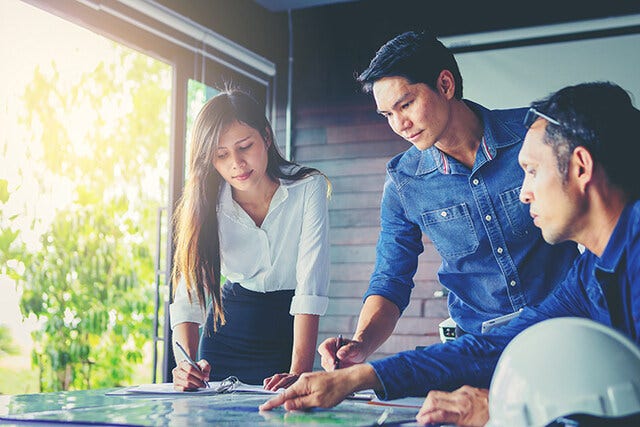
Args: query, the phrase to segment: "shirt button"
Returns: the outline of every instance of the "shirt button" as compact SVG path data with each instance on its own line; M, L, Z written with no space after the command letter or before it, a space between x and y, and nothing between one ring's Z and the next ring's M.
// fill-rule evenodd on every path
M492 218L491 215L486 215L485 218L486 221L491 221Z
M496 251L500 254L504 253L503 252L503 248L502 247L498 247Z
M511 280L509 284L511 285L509 286L513 286L512 287L516 285L516 281L515 280Z
M475 185L478 185L479 184L479 180L477 179L473 179L472 183Z
M440 215L443 217L446 217L447 216L447 212L446 211L442 211Z

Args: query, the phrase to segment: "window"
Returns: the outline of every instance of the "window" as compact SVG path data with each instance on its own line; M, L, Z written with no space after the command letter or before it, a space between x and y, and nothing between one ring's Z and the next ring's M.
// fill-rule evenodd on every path
M182 190L185 162L185 143L188 126L200 104L216 93L214 89L230 81L247 88L272 111L271 104L274 92L275 65L152 1L122 0L107 3L89 0L63 2L40 0L29 1L33 6L14 0L2 5L27 8L49 18L80 24L84 33L76 41L88 39L90 34L117 53L113 63L102 63L102 80L88 74L76 78L62 76L62 70L41 69L40 86L32 86L28 93L33 105L46 93L47 98L30 123L31 133L42 138L49 129L45 105L60 131L55 149L43 148L41 154L30 152L58 173L47 177L39 167L39 179L55 190L70 189L49 198L63 207L50 208L57 213L74 204L76 211L65 212L68 222L56 225L68 231L69 224L86 228L83 219L97 229L107 223L119 233L117 237L98 231L86 258L63 257L38 258L40 262L54 262L73 266L61 277L49 277L44 272L39 279L51 281L52 291L40 293L37 298L52 298L51 293L69 302L79 291L61 286L75 281L89 287L82 265L89 271L109 270L108 265L125 265L125 261L114 257L122 247L130 248L118 256L141 255L145 261L135 269L125 270L104 279L110 283L103 288L96 286L96 299L107 301L113 296L109 289L123 289L138 297L139 306L130 301L131 316L146 321L149 328L146 346L158 350L153 356L155 365L162 358L162 379L167 381L173 362L170 345L162 339L169 338L170 330L163 322L170 289L168 281L171 255L171 231L168 226L171 211ZM84 309L84 313L63 310L55 319L59 328L83 322L94 328L127 328L118 311ZM20 186L0 175L0 219L5 230L18 230L18 224L6 227L12 216L6 206L15 206ZM96 361L86 357L86 363L77 369L89 388L107 384L98 379ZM139 118L144 109L156 108L149 118L137 124L138 128L121 127L127 112ZM79 337L64 337L69 348L82 357L87 355L87 347ZM154 196L156 205L135 213L128 208ZM125 69L141 78L139 85L115 78ZM0 143L18 150L35 150L37 145L19 146L9 136ZM150 301L158 303L157 318L160 324L153 324L147 317ZM122 348L132 348L127 357L138 358L135 348L142 343L131 338ZM92 203L106 198L121 211L99 208ZM6 48L13 52L17 33L4 38ZM130 181L133 174L137 185L135 191L115 184ZM51 88L65 79L72 82L67 88L52 92ZM114 147L108 139L119 132L127 134ZM96 48L79 53L85 63L91 60ZM106 88L120 94L110 98L96 96ZM93 168L82 162L83 157L98 160ZM55 271L43 264L31 270L45 272ZM18 275L30 270L14 262ZM153 157L141 150L141 146L154 148ZM62 39L57 42L60 48L73 44ZM79 125L67 127L61 126L72 119ZM44 244L60 240L50 234ZM157 74L143 74L139 70L154 69ZM12 245L26 242L21 235ZM53 219L46 229L51 233ZM59 355L58 364L67 356ZM65 246L57 249L65 255ZM163 176L152 174L163 170ZM107 257L102 260L95 251Z

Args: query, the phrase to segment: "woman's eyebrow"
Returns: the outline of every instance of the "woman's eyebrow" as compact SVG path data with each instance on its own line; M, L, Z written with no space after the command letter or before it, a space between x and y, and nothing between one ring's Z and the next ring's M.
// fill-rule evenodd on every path
M251 138L251 135L247 135L249 136L242 137L236 141L231 144L234 145L234 146L247 140ZM228 148L224 146L219 146L215 148L218 150L227 150Z
M245 141L251 138L253 136L249 135L247 136L242 138L234 142L234 145L236 145Z

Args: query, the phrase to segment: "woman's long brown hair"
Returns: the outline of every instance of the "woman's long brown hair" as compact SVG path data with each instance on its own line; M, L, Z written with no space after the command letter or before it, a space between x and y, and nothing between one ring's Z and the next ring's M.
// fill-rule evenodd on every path
M195 120L192 131L188 174L184 190L175 213L175 251L172 275L173 288L176 289L180 280L185 280L190 302L194 290L201 308L205 308L207 296L211 297L213 314L213 327L215 332L218 325L226 323L221 299L219 226L217 215L218 194L223 180L213 166L213 158L220 136L231 123L240 122L257 130L268 145L268 162L266 171L270 178L276 181L280 178L292 180L298 180L312 174L320 173L317 169L300 166L283 158L273 139L273 131L264 113L264 109L248 93L235 89L223 91L211 99L202 107Z

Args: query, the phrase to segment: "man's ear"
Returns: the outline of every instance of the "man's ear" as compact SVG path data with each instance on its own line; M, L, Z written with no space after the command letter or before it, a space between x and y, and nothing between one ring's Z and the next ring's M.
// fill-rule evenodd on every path
M438 78L437 83L439 91L449 99L453 99L455 92L455 80L452 74L449 70L445 69L440 72Z
M572 167L569 173L573 174L579 184L580 188L584 191L589 183L593 180L594 174L594 169L595 165L591 154L584 146L577 146L572 153L572 161L571 159Z

